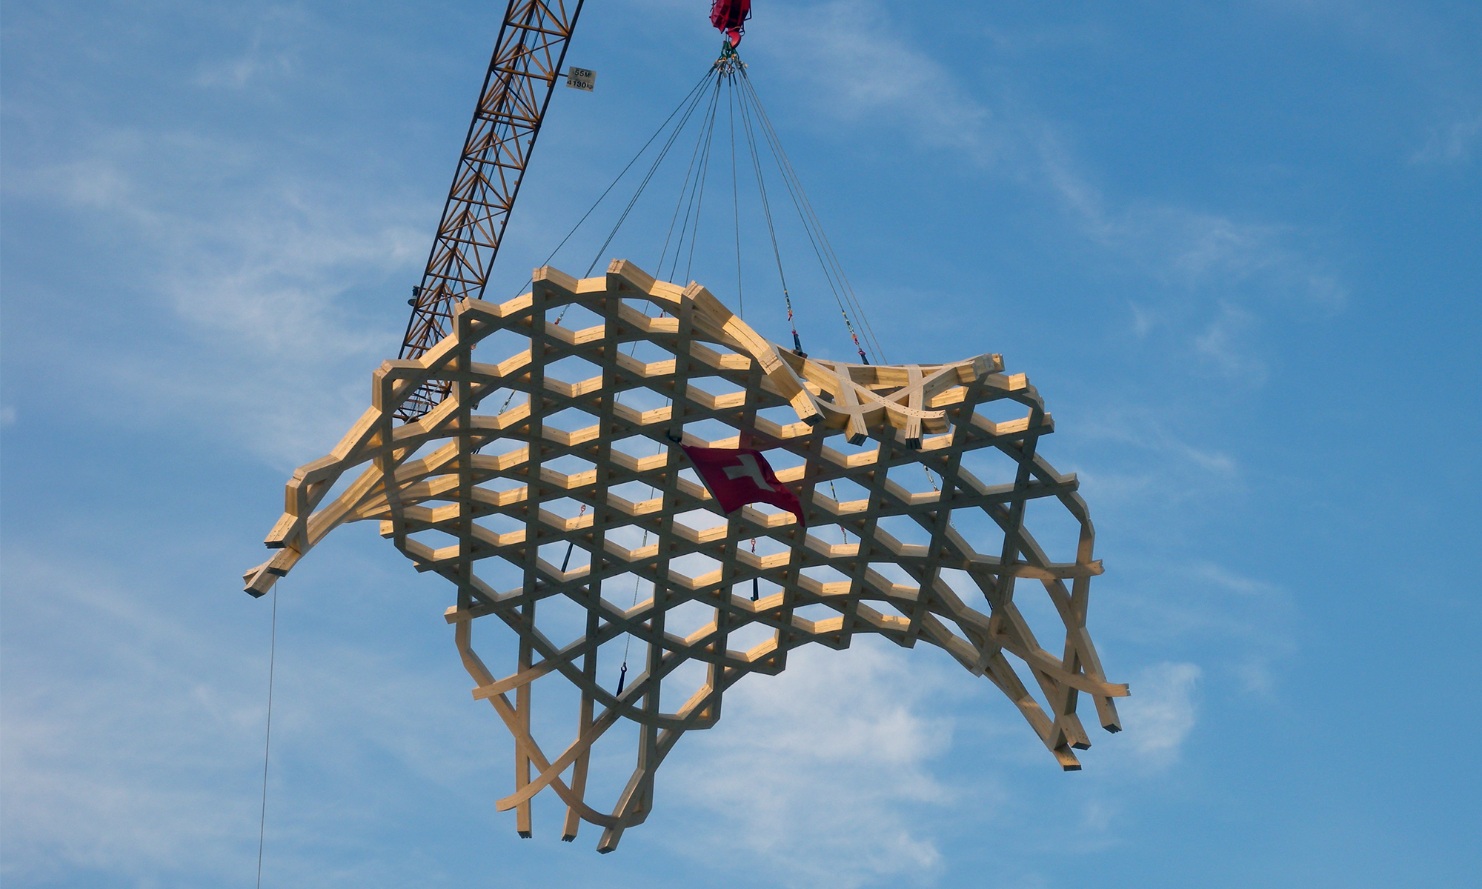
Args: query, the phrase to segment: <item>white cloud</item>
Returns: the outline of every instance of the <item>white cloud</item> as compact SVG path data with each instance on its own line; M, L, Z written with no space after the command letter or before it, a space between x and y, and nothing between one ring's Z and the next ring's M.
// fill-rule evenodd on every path
M1477 143L1482 137L1482 113L1432 128L1424 144L1410 158L1411 163L1417 165L1459 165L1470 161Z
M1158 769L1168 768L1178 761L1183 745L1197 724L1197 691L1202 672L1198 665L1184 662L1165 662L1151 665L1139 671L1129 683L1134 694L1118 705L1124 717L1126 741L1136 760L1146 767Z
M936 872L942 857L930 828L930 811L954 803L956 794L933 775L929 764L951 747L952 721L927 714L927 700L941 681L928 665L913 662L881 640L866 639L846 653L809 647L792 654L788 670L778 677L751 677L728 692L720 728L685 738L686 756L668 765L667 787L678 787L688 805L707 811L696 853L705 858L737 856L765 862L778 881L788 886L896 884Z

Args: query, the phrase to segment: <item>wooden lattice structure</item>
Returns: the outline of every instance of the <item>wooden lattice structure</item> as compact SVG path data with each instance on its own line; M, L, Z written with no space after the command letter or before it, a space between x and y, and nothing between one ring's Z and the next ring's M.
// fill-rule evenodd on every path
M1053 422L1023 374L1005 374L997 354L941 365L873 366L808 359L764 339L702 287L659 282L627 262L615 261L604 277L576 280L550 268L536 271L531 293L499 305L467 299L456 314L454 332L417 360L386 361L375 376L373 404L329 456L298 469L287 487L287 509L266 541L281 551L245 576L249 591L259 596L336 526L369 518L421 569L454 582L459 603L447 612L464 665L516 740L515 791L497 805L515 811L522 836L532 831L531 798L550 787L566 805L564 839L573 839L581 819L605 828L597 848L608 851L651 810L655 770L685 731L715 725L725 691L748 673L780 673L791 649L814 642L842 650L856 633L878 633L904 646L929 642L1002 690L1065 769L1079 768L1073 749L1091 743L1076 710L1080 694L1089 695L1105 729L1119 730L1114 701L1127 687L1106 682L1086 625L1090 581L1102 568L1093 558L1093 529L1074 476L1058 474L1035 450ZM752 505L725 516L687 463L680 445L761 448L805 506L807 524L772 506ZM593 750L622 723L636 729L636 765L608 811L589 804ZM473 624L486 617L509 626L487 644L508 649L513 671L497 675L472 648ZM563 746L541 744L551 719L537 704L566 696L576 736ZM448 386L448 398L412 423L395 419L404 400L429 384ZM1030 513L1063 532L1054 541L1034 539L1025 524ZM635 673L620 686L619 665L632 653ZM1042 646L1036 623L1054 633L1055 653Z

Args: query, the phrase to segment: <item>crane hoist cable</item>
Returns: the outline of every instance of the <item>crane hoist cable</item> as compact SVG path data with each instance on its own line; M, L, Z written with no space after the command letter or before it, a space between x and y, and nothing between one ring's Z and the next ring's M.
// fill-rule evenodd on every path
M851 336L863 359L868 362L850 319L846 303L860 320L870 347L883 362L885 356L883 350L837 256L828 239L822 223L807 196L801 180L782 146L781 141L743 66L741 81L744 97L749 98L756 114L757 121L787 187L796 209L802 219L811 245L829 283Z
M708 71L692 88L690 92L660 125L595 201L563 237L541 265L548 265L611 193L658 137L667 130L674 117L691 106L695 98L709 81ZM635 194L626 211L615 226L587 269L585 275L589 276L629 212L637 198ZM533 283L533 279L527 281L513 296L526 291ZM651 177L658 166L655 162L645 180ZM671 133L670 142L677 135ZM662 151L667 153L668 143ZM643 192L640 186L638 193Z
M778 227L770 178L780 175L788 200L793 206L852 345L864 364L884 360L884 351L819 217L733 44L726 41L721 54L562 239L545 262L550 263L657 143L658 149L585 271L590 277L647 192L659 181L661 169L694 123L693 138L659 253L657 272L674 280L681 257L686 258L686 279L692 271L704 212L706 184L714 171L726 169L731 178L733 242L737 255L737 286L740 291L742 270L739 183L741 176L737 142L743 142L756 188L757 205L765 227L794 349L804 355L798 326L799 316L783 252L785 246ZM729 164L718 163L714 156L716 128L727 125L732 155ZM720 101L728 103L725 116L720 115ZM764 169L775 165L775 174Z
M743 100L740 104L742 122L754 174L757 182L760 203L766 223L784 299L787 320L793 340L795 353L805 355L796 324L793 304L787 283L769 200L752 126L751 117L747 104ZM722 61L734 60L728 63L734 68L741 65L733 46L729 44L722 54ZM734 80L735 75L733 69L727 75Z
M745 315L745 301L744 297L742 253L740 234L741 230L740 219L739 188L737 169L737 160L735 122L735 90L728 94L728 111L732 201L732 216L737 278L736 287L736 295L739 315L744 319Z
M680 206L685 206L685 213L668 278L673 279L684 241L693 217L695 231L690 234L690 257L692 262L694 245L698 239L699 210L703 208L703 192L708 170L710 147L713 139L715 116L718 105L721 84L717 77L700 128L700 135L696 142L675 207L656 269L662 273L662 269L679 215Z
M870 363L867 348L883 359L883 350L830 242L795 169L789 159L741 60L733 43L724 44L715 66L718 82L724 80L733 87L733 96L738 94L743 127L746 134L764 215L777 264L795 350L803 353L794 323L791 295L782 266L781 251L777 238L755 133L760 132L779 172L840 312L840 316L862 362ZM863 344L851 318L851 313L861 321L866 336Z
M682 109L683 113L627 204L588 266L585 274L589 277L605 254L608 247L629 216L660 167L703 96L702 89L709 81L711 75L707 72L655 134L657 136ZM630 162L598 200L598 205L625 175L634 162ZM635 157L634 161L646 151L655 137L651 138ZM568 239L582 223L578 223L567 236ZM596 204L583 217L583 221L596 208Z

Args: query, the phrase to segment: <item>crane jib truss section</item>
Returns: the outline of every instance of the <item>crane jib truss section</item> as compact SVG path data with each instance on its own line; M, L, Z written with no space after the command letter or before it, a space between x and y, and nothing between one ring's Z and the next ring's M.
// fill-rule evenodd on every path
M410 302L412 309L399 357L406 360L419 357L451 332L454 308L464 297L480 298L484 288L555 85L584 0L510 0L423 277ZM397 418L406 421L420 417L448 395L448 383L433 382L420 389L399 408Z

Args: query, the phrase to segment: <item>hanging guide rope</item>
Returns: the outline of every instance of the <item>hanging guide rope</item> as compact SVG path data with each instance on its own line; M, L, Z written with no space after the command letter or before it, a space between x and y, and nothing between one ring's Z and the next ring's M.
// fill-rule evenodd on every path
M264 746L264 758L261 800L256 885L261 889L264 846L270 745L276 646L276 618L278 590L282 586L281 582L273 589L270 625L270 642L266 724Z

